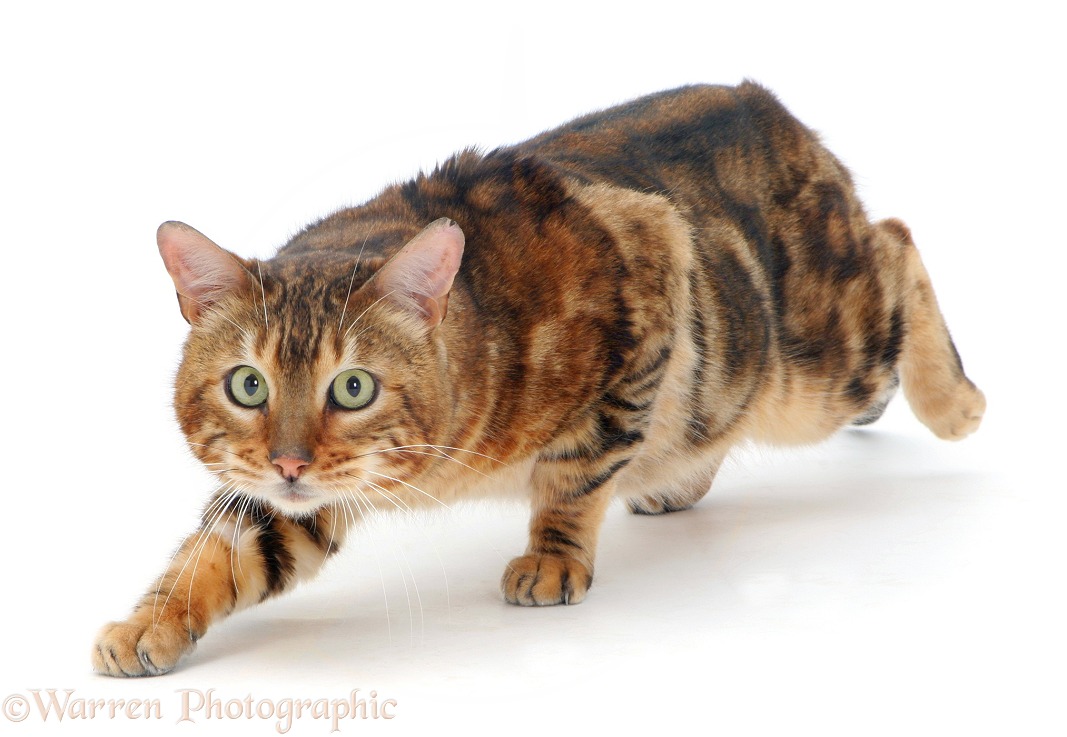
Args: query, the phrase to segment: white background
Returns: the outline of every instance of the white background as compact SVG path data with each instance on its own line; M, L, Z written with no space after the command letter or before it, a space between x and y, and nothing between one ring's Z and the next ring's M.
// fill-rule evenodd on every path
M160 698L165 719L140 725L103 718L52 726L48 733L162 731L274 734L273 721L175 723L181 712L177 689L216 689L221 698L344 698L353 687L398 700L394 721L342 723L342 733L425 734L432 730L528 734L618 728L687 734L1062 734L1065 726L1063 402L1064 182L1062 25L1047 3L643 3L407 6L226 4L19 3L0 10L0 259L2 481L0 698L38 688L74 689L83 699ZM911 224L970 375L988 393L990 408L980 434L956 446L938 441L897 401L883 422L808 450L748 450L734 458L696 510L666 518L633 518L617 505L607 515L595 586L582 606L529 611L504 605L496 591L504 562L525 547L525 509L495 503L373 524L316 582L213 629L179 671L155 680L117 681L90 674L89 648L100 624L124 616L193 524L211 485L184 448L170 409L171 383L185 329L153 239L159 221L179 218L245 256L266 256L308 221L426 168L464 146L512 143L592 109L686 82L736 83L747 76L765 83L852 168L872 216L900 216ZM2 733L35 734L48 728L33 714ZM291 733L326 735L330 725L305 717Z

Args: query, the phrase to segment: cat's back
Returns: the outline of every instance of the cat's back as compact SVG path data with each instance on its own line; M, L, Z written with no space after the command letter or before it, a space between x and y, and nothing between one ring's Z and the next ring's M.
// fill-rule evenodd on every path
M669 194L683 204L697 206L711 185L722 191L760 189L772 192L795 186L798 172L811 167L822 152L814 135L786 109L770 91L755 83L746 81L738 86L692 85L654 94L581 117L513 147L513 151L543 160L565 175L586 182L601 182L639 191ZM757 197L757 192L747 192L743 199Z
M848 176L805 126L798 122L768 89L747 81L737 86L692 85L653 94L578 118L517 144L483 154L471 148L448 159L432 172L390 187L362 206L342 210L308 227L283 248L285 256L321 250L357 251L366 255L389 256L428 221L446 214L479 231L512 231L536 220L552 220L574 204L575 189L594 184L667 197L696 228L710 207L715 215L736 216L736 205L770 211L770 205L791 199L791 194L812 178L811 170L830 164L832 178ZM467 238L472 249L500 246L499 238Z

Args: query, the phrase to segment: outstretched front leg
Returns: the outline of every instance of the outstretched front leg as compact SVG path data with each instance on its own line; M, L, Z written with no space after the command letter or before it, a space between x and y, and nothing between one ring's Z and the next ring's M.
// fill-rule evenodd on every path
M204 512L200 529L181 544L158 583L144 595L126 621L107 624L98 635L91 657L95 671L112 676L160 675L173 669L182 657L192 651L210 625L237 610L259 602L292 586L296 581L311 577L338 547L346 532L345 518L329 507L303 519L287 518L261 502L239 496L217 496Z

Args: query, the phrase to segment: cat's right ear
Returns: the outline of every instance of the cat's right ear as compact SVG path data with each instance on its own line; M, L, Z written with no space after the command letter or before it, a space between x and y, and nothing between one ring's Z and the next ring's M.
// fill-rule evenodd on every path
M223 249L194 228L178 221L168 221L159 226L157 233L157 244L168 272L173 280L182 314L189 323L194 324L207 309L224 295L247 286L249 281L249 274L236 256Z
M427 226L388 261L375 275L372 281L382 296L417 315L431 329L441 323L447 313L448 297L463 256L465 236L456 222L448 218L440 218Z

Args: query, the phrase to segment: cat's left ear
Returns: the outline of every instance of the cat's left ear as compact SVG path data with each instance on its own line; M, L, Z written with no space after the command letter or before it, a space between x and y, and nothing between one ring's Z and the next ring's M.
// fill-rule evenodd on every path
M225 295L247 286L250 280L249 274L237 256L223 249L194 228L178 221L168 221L159 226L157 233L157 242L160 254L174 283L182 314L189 323L194 324L207 309Z
M380 269L373 278L375 287L382 297L416 313L432 329L446 317L448 297L464 251L465 237L459 226L450 218L442 218L430 224L411 240Z

